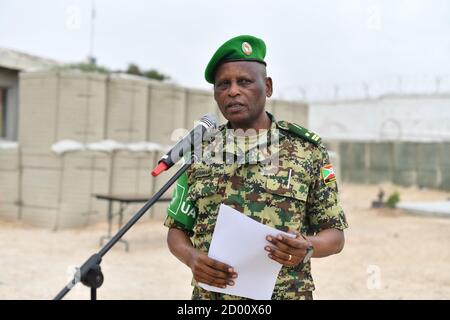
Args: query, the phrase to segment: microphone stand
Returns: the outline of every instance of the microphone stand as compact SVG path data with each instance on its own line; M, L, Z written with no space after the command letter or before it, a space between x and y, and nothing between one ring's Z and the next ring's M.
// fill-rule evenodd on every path
M61 300L80 280L83 284L91 289L91 300L97 300L97 290L103 284L104 278L100 265L102 258L125 234L147 211L170 187L189 167L194 159L194 155L192 155L191 162L185 164L178 170L174 176L170 178L162 188L151 198L144 205L112 238L99 252L94 254L87 260L83 264L77 271L72 280L55 296L54 300Z

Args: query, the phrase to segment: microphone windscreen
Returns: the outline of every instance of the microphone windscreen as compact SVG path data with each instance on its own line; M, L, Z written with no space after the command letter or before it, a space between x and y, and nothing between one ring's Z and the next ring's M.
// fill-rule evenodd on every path
M200 121L203 125L204 124L205 127L209 129L216 129L218 126L218 119L216 115L211 113L209 113L205 115L200 119Z

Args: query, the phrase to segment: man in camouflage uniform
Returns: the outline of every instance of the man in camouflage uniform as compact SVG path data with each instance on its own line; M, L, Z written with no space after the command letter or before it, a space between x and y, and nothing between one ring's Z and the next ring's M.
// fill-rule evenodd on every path
M267 237L267 246L260 250L266 250L269 258L282 264L271 299L311 299L314 286L311 274L310 257L323 257L340 252L344 245L344 230L347 226L345 215L339 203L336 181L327 151L317 135L298 125L283 121L278 121L269 113L265 112L265 100L272 95L272 79L266 76L264 41L251 36L238 36L228 41L217 50L207 67L205 74L206 80L214 84L214 97L223 115L228 121L211 140L204 143L203 159L193 164L178 181L165 223L169 229L167 242L172 253L193 271L193 299L244 299L240 297L208 291L198 286L199 282L222 288L233 285L239 273L234 267L207 257L219 208L222 203L231 207L259 222L283 231L295 234L293 238L283 236Z

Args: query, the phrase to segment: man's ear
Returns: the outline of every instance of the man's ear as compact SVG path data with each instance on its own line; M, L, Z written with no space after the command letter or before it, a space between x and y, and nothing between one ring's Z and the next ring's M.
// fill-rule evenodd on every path
M266 91L266 97L271 97L273 93L273 86L272 79L270 77L266 77L265 79Z

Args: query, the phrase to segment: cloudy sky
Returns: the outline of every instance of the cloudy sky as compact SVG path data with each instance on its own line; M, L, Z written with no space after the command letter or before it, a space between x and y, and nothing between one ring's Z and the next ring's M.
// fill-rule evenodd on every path
M155 68L171 76L174 82L191 87L209 88L203 77L204 68L215 49L228 38L241 34L251 34L263 38L267 45L268 72L274 80L276 95L283 97L303 86L314 84L351 83L396 76L450 75L450 1L446 0L316 0L304 1L230 0L226 1L196 0L96 0L94 51L98 64L114 69L124 69L131 61L145 68ZM42 0L38 1L20 0L0 0L0 46L16 49L50 58L71 62L83 60L89 52L91 0Z

